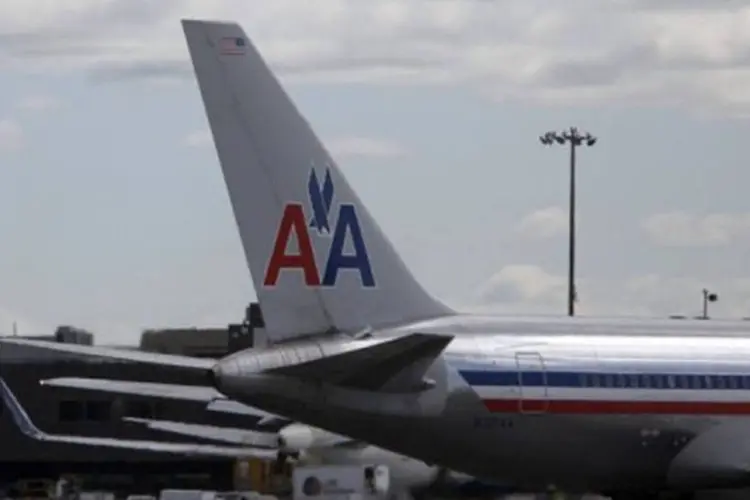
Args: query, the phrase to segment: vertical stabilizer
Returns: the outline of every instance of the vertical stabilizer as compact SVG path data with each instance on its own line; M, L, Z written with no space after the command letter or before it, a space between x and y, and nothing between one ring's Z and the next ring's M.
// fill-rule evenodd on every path
M184 20L182 24L247 259L265 319L269 340L275 342L294 337L334 330L355 331L368 327L375 328L451 314L450 310L427 294L414 278L266 64L241 27L233 23Z

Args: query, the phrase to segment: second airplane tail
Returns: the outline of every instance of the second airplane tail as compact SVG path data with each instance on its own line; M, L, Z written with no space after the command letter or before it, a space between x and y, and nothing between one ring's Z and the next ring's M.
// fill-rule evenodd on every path
M420 286L347 181L331 157L281 86L241 27L233 23L185 20L183 27L205 108L257 294L264 314L269 340L276 342L289 338L331 331L358 331L369 327L377 328L452 314L451 310L433 298Z

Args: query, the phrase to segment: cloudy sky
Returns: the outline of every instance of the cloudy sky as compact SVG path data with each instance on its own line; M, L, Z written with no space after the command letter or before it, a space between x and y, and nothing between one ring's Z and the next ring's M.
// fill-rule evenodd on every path
M16 320L21 333L40 333L64 322L95 330L100 342L136 342L142 327L224 324L240 319L253 291L179 23L181 17L238 20L268 59L419 279L435 294L455 306L511 313L565 313L567 154L563 148L541 146L538 135L573 125L599 136L599 143L579 154L579 306L581 314L653 315L698 314L703 286L721 294L711 313L717 317L750 317L750 172L747 147L750 127L750 3L738 0L376 0L159 0L5 0L0 7L0 332L8 332Z

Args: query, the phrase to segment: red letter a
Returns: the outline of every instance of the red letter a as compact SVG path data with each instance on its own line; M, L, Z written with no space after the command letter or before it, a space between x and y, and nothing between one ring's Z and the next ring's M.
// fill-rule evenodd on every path
M311 240L307 229L302 204L289 204L285 208L278 230L270 259L268 263L264 280L264 286L275 286L282 269L303 269L305 285L317 287L320 283L320 277L314 257ZM292 232L296 236L299 252L298 254L286 254L287 249Z

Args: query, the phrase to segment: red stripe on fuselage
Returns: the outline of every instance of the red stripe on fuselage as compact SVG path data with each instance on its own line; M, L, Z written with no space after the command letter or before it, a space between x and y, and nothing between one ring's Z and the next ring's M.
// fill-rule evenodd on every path
M542 412L554 414L592 415L605 414L660 414L683 415L750 415L750 402L704 402L644 401L608 401L586 400L492 399L484 400L486 408L491 412L502 413L535 413Z

